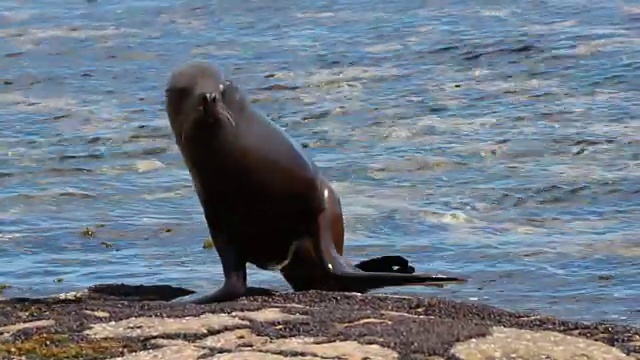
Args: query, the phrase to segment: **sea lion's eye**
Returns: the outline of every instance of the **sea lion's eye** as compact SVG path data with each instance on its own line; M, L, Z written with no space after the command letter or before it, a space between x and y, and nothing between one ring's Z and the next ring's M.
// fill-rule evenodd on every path
M183 102L184 101L191 95L191 89L187 87L173 87L175 88L170 88L166 89L166 97L171 101Z

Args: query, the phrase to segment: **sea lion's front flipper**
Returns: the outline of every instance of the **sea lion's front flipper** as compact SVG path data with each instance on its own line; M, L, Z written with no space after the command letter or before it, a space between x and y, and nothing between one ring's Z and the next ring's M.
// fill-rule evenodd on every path
M415 270L414 266L409 265L409 261L404 257L397 255L390 255L388 256L383 256L364 260L354 265L358 269L365 272L388 272L409 274L413 274Z
M197 293L177 298L171 301L173 303L196 304L208 304L235 300L242 297L253 296L268 296L278 294L279 292L271 289L258 287L246 287L245 291L241 294L234 293L234 290L227 288L223 285L221 288L211 293L203 295L199 295Z
M211 235L216 250L218 254L223 268L224 280L224 285L215 291L205 295L197 297L194 294L176 299L172 302L199 304L205 304L229 301L233 301L247 294L247 284L246 261L240 257L240 253L236 246L225 240L223 236ZM254 291L260 288L250 288Z
M244 296L245 291L239 291L239 289L235 284L231 284L226 280L222 287L218 289L213 292L203 295L198 295L198 293L175 299L170 302L174 303L201 304L208 304L221 302L232 301Z

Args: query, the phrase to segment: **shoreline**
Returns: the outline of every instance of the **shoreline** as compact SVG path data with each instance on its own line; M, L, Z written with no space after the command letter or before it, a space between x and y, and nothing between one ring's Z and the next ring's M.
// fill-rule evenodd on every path
M587 323L563 320L545 315L503 310L493 306L455 301L436 297L417 297L375 294L334 293L314 291L259 297L249 297L226 303L207 305L174 304L166 301L191 293L191 290L163 285L147 286L141 285L105 284L91 287L83 291L39 299L16 298L0 300L0 359L115 359L126 360L161 359L378 359L427 359L431 360L504 359L640 359L640 328L606 323Z

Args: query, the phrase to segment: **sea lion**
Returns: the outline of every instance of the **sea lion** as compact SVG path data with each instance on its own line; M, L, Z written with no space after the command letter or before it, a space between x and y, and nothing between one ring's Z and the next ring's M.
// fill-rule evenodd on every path
M235 83L224 77L216 66L198 62L189 64L172 72L166 90L166 111L175 140L192 179L210 233L223 268L224 283L218 290L188 302L203 304L235 300L243 296L273 293L268 289L247 287L246 263L251 263L264 270L279 270L294 291L313 290L365 292L381 287L411 285L440 286L446 284L466 282L463 278L396 272L365 272L355 267L343 256L344 238L343 216L338 195L303 149L281 128L253 108L247 98Z

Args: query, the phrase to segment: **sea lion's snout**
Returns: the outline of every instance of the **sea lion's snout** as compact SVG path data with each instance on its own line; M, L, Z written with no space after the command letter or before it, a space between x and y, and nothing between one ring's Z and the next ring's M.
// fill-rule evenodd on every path
M214 116L216 110L215 108L216 106L217 94L213 93L202 93L198 95L199 106L202 110L204 114L208 119Z
M233 121L232 116L222 100L221 93L215 92L202 92L195 96L198 102L198 107L202 112L206 120L215 122L221 120L225 123L235 127L235 122ZM224 88L221 84L220 89Z

